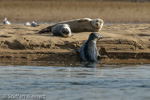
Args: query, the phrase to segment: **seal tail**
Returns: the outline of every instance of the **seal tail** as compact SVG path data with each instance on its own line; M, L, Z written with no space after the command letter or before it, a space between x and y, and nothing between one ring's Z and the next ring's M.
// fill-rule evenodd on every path
M40 34L48 32L51 32L52 30L52 26L49 26L43 29L38 32Z

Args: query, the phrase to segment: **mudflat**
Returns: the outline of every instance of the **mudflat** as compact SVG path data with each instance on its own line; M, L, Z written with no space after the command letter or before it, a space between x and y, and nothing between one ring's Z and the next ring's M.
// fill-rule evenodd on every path
M91 32L73 33L73 36L66 38L62 37L54 36L50 33L39 34L38 32L42 29L48 26L50 26L49 25L44 25L44 24L37 27L33 27L22 25L0 25L0 61L3 62L9 61L16 62L16 61L21 62L39 61L60 62L80 62L81 60L79 55L76 51L88 38L88 37ZM112 24L110 25L104 25L103 29L99 32L96 32L104 36L102 37L104 38L97 42L97 46L102 58L98 58L100 63L105 63L109 64L118 63L150 63L150 24Z

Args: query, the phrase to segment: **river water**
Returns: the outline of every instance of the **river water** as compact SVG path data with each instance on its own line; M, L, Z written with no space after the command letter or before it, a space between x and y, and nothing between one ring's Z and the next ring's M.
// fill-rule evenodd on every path
M0 67L0 100L150 100L150 65L96 65L96 67L86 67L86 65L81 64L77 66L73 65L69 65L72 67L56 66L30 66L8 65L6 66L2 65Z

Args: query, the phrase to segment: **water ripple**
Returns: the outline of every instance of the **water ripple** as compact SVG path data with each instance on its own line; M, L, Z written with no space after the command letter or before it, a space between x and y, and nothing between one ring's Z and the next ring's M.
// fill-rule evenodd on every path
M121 67L108 66L87 68L82 66L80 67L66 67L44 66L0 66L0 93L7 94L37 94L35 95L41 94L46 95L46 100L97 100L101 99L104 100L149 100L150 98L149 93L150 95L150 76L150 65L137 65L139 66L132 65L128 65ZM8 100L6 99L1 99L4 100Z

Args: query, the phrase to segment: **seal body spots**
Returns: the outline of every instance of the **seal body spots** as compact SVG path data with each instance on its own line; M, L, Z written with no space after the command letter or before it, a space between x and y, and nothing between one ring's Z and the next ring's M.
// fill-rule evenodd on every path
M7 19L6 17L3 21L3 24L10 25L12 24L7 20Z
M97 32L101 30L103 26L103 22L104 23L102 19L93 19L87 18L83 18L81 19L77 19L66 21L61 22L48 27L43 29L40 31L39 32L39 33L43 33L51 31L51 27L52 29L55 25L60 24L68 24L69 25L72 32L77 32L75 33L80 32Z
M104 23L102 19L93 19L87 18L84 18L80 19L76 19L68 21L60 22L61 24L64 23L69 25L72 32L96 32L100 31L103 26L103 22Z
M71 32L70 28L68 24L57 24L52 28L52 32L54 36L59 36L68 37L72 35Z
M89 36L88 40L84 43L80 49L80 56L83 61L88 62L99 62L97 60L97 56L99 56L99 53L98 53L96 44L97 40L102 39L102 36L97 33L91 33Z

